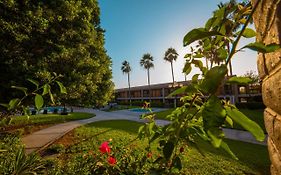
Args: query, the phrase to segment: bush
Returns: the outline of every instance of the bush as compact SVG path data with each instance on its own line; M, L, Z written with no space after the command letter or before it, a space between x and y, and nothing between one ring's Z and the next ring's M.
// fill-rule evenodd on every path
M264 109L267 107L263 104L265 103L259 102L248 102L246 103L236 103L236 107L240 109Z
M19 137L13 134L1 134L0 139L0 174L43 174L44 168L44 161L36 154L32 154L26 155L25 152L24 148L20 141Z

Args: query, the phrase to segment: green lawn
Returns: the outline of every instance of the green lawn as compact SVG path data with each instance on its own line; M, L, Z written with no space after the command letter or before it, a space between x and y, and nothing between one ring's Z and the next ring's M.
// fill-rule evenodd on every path
M86 119L90 118L94 116L94 114L84 113L80 113L76 112L78 113L69 113L68 115L52 114L40 114L29 116L19 116L13 117L12 122L11 120L11 125L16 125L35 124L52 124L59 123L76 120Z
M197 150L191 147L185 148L183 164L184 165L183 174L250 174L269 174L269 167L270 163L266 146L250 144L237 141L226 140L230 147L240 160L236 161L223 151L215 149L208 144L202 142L201 147L204 152L204 156L200 154ZM65 152L60 155L61 161L68 160L71 156L82 152L87 153L90 151L99 152L98 149L101 143L112 138L112 145L116 146L120 149L126 148L138 149L142 150L147 146L147 142L136 139L138 129L141 124L139 123L128 121L103 121L85 125L74 130L74 139L75 143L68 147ZM117 150L113 150L113 152Z
M263 110L259 109L257 110L241 109L239 110L252 120L259 124L264 131L265 133L266 131L264 124L263 114ZM157 112L155 112L157 120L158 119L162 119L167 120L166 117L167 115L171 114L171 112L175 109L168 109L168 110ZM241 126L235 123L234 124L233 128L237 129L244 130Z

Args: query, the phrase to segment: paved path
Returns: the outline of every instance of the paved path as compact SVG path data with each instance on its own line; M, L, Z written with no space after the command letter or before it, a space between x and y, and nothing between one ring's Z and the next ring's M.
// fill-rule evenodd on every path
M75 112L85 112L95 114L97 115L95 117L83 120L74 121L56 125L36 132L22 138L22 141L25 145L27 154L35 151L39 151L48 146L67 133L75 128L85 124L99 121L112 120L129 120L139 122L147 122L143 119L140 119L139 116L142 113L127 111L129 110L124 110L112 112L107 112L96 110L84 108L84 109L75 110ZM247 132L230 129L224 129L226 137L235 140L239 140L252 143L266 145L266 142L256 142L252 135ZM156 125L163 126L169 124L169 121L163 120L156 120Z

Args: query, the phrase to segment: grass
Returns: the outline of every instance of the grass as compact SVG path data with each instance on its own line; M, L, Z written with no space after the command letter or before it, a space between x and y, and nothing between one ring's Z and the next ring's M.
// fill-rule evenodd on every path
M215 149L207 143L201 143L201 148L204 152L204 156L199 153L195 148L191 147L185 148L183 164L184 165L183 174L256 174L270 174L269 169L270 163L267 150L267 147L259 145L250 144L238 141L226 140L232 150L238 156L239 162L233 159L226 153L220 150ZM66 149L71 150L66 154L60 157L65 160L65 156L70 156L70 153L88 152L90 150L98 152L99 145L106 140L113 139L112 144L121 144L127 147L131 147L134 146L134 149L144 149L147 144L145 141L136 139L137 135L138 129L142 124L136 122L117 120L119 121L103 121L90 124L75 129L71 141L70 146ZM60 143L66 143L64 141ZM59 140L57 143L60 144Z
M141 106L135 106L121 105L115 105L117 106L113 106L113 107L109 109L105 109L102 111L110 112L120 110L130 109L134 108L138 108Z
M77 120L86 119L90 118L94 116L94 114L84 113L80 113L76 112L78 113L69 113L68 115L52 114L40 114L29 116L31 117L25 116L18 116L13 118L11 123L12 125L31 124L50 124L61 123L69 121Z
M9 125L1 123L1 130L11 132L17 132L21 135L23 135L30 134L34 132L51 126L52 125L65 122L77 120L86 119L90 118L94 116L94 114L84 113L69 113L68 115L52 114L40 114L29 116L17 116L13 117Z
M264 126L263 110L261 109L254 110L244 109L240 109L240 111L246 115L249 118L254 121L261 126L261 127L266 134L265 124ZM157 112L155 112L157 120L158 119L167 120L166 116L170 114L171 114L174 109L168 109L168 110ZM235 123L234 124L233 128L235 129L244 130L241 126ZM230 129L230 126L229 127Z

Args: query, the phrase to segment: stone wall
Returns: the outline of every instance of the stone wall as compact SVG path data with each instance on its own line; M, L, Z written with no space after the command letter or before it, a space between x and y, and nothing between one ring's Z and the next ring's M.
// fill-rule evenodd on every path
M269 135L268 142L268 148L270 156L271 162L271 175L281 175L281 52L279 49L277 52L264 54L260 53L258 55L258 68L259 74L262 80L262 87L263 101L267 107L264 112L264 119L266 128ZM265 44L278 43L280 44L281 38L281 5L280 0L262 0L254 16L254 21L257 32L257 41L265 43ZM257 0L252 0L253 4Z

